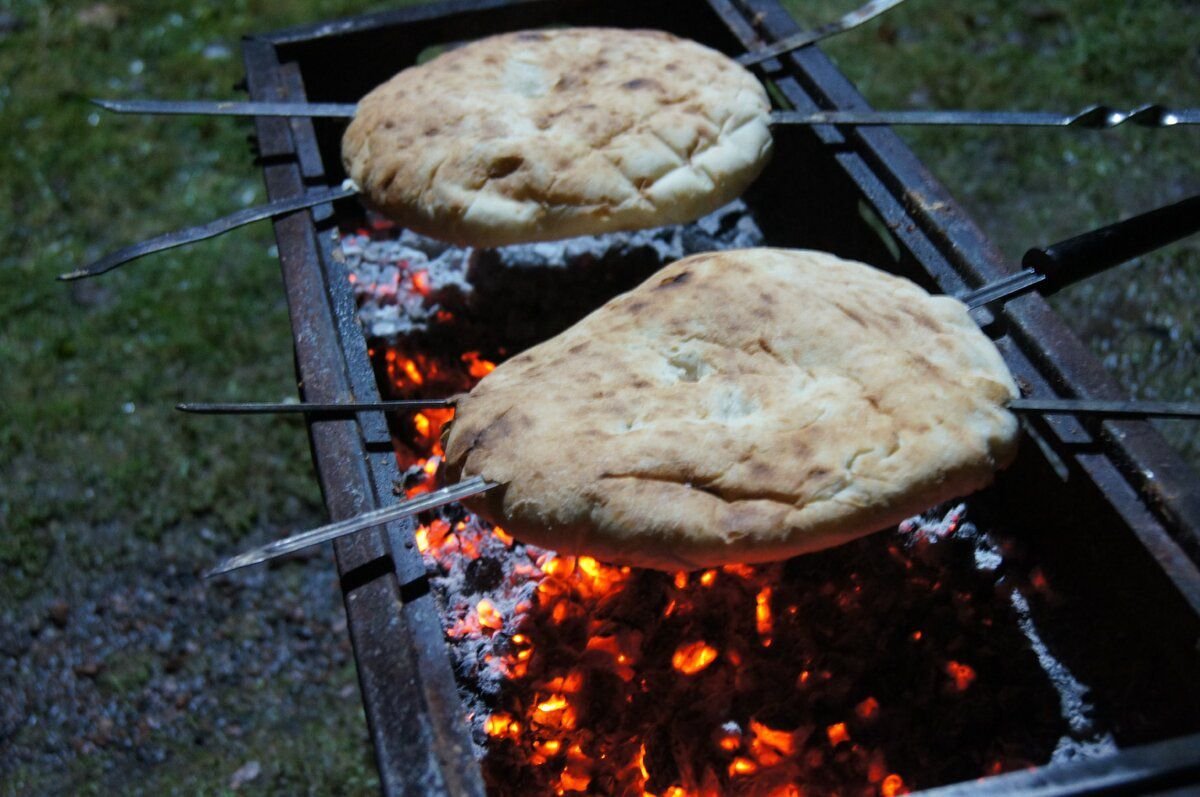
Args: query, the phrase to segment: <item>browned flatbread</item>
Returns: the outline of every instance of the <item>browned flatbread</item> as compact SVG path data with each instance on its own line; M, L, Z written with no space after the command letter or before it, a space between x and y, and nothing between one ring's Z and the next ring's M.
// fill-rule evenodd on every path
M460 402L445 445L449 481L479 475L503 485L468 502L468 506L525 542L612 562L674 570L774 560L835 545L893 524L930 506L984 487L1015 453L1017 423L1005 405L1019 393L1000 355L970 318L964 304L868 266L814 251L749 249L692 256L667 267L639 287L612 300L568 330L501 365Z
M402 72L363 97L342 142L345 169L373 204L402 224L422 233L463 245L489 246L684 223L709 213L740 195L764 167L770 154L769 100L757 78L735 62L708 47L658 31L594 28L519 32L482 39Z

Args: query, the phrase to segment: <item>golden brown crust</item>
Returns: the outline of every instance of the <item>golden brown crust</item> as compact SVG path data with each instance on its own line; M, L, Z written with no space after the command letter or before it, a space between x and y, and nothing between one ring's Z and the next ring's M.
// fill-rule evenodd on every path
M657 31L592 28L577 28L505 34L484 39L402 72L364 97L342 141L345 169L373 204L413 230L459 244L490 246L687 222L714 210L740 195L765 165L770 153L769 100L756 78L735 62L704 46Z
M445 444L449 480L478 474L504 485L468 505L524 541L614 562L667 569L689 569L735 562L762 562L828 547L888 526L939 502L982 488L1015 454L1017 423L1005 406L1018 392L999 354L954 298L932 297L912 283L858 263L811 251L756 249L697 255L671 265L637 288L609 302L569 330L501 365L460 402Z

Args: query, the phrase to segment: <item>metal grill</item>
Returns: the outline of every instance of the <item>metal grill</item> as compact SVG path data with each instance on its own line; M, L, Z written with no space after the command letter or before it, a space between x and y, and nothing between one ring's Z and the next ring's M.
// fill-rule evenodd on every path
M986 795L1037 790L1039 794L1071 794L1104 790L1146 793L1200 781L1200 688L1193 684L1200 631L1200 499L1195 476L1146 422L1083 422L1069 416L1047 416L1027 424L1040 445L1025 445L1017 464L975 502L984 513L1012 526L1024 524L1031 549L1072 588L1073 601L1061 622L1061 645L1090 676L1098 698L1131 715L1117 755L948 786L930 793ZM1003 277L1014 270L890 129L818 126L777 130L775 160L746 198L771 245L814 248L883 266L936 292L957 293ZM433 46L500 32L554 24L661 28L735 55L796 33L795 23L773 0L687 0L588 2L584 0L466 0L249 37L243 44L251 99L352 102ZM335 551L366 711L385 794L484 794L484 782L473 756L435 604L409 521L337 541ZM332 232L339 224L351 227L362 211L350 200L283 217L274 223L293 328L299 381L306 402L380 399L345 270L332 256ZM1039 295L1030 295L1009 303L987 323L1015 376L1036 394L1118 399L1122 393ZM384 415L363 412L354 418L309 421L312 451L329 512L337 520L391 503L399 473ZM256 120L259 157L272 201L340 181L339 143L343 121L305 118ZM796 111L868 109L864 99L818 50L810 48L762 64L760 73ZM866 217L883 222L900 254L895 256Z

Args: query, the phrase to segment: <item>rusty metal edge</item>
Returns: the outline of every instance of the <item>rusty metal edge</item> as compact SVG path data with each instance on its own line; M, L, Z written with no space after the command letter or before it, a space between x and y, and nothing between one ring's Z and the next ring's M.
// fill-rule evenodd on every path
M968 783L954 784L913 793L927 797L998 797L1010 795L1025 795L1029 797L1073 797L1077 795L1118 794L1145 794L1186 786L1193 788L1200 779L1200 734L1128 748L1114 755L1011 772Z
M381 792L388 795L444 794L484 795L482 776L473 754L444 643L438 610L424 580L423 564L412 542L412 525L392 524L384 529L365 532L335 543L335 552L367 720L380 774ZM275 229L293 331L300 391L305 401L378 400L376 384L362 377L371 371L361 330L347 336L347 305L354 306L347 280L330 280L324 272L316 220L331 215L328 207L277 219ZM310 444L330 516L336 520L395 501L391 486L399 475L382 416L309 423ZM272 199L294 195L305 190L301 167L312 178L312 161L301 153L315 145L310 122L281 119L255 120L268 194ZM272 43L248 37L243 43L248 85L252 99L298 99L296 77L284 74Z

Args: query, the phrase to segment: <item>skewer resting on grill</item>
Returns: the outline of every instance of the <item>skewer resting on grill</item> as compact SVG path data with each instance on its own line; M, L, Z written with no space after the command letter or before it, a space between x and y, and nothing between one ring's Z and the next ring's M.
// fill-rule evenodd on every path
M1174 124L1200 120L1200 115L1151 107L1127 113L1097 107L1075 115L996 112L872 112L868 111L770 112L771 103L759 79L717 51L662 32L579 28L511 33L479 40L399 73L354 104L218 103L101 103L117 110L213 111L217 113L311 113L354 117L343 137L342 154L351 183L243 211L226 218L127 247L60 278L73 279L101 273L146 254L204 238L245 223L362 192L372 204L405 227L453 243L483 247L654 227L695 220L740 194L765 167L771 150L770 123L932 123L1029 124L1105 127L1131 121L1146 124ZM804 44L850 28L900 1L881 0L788 45ZM518 77L494 65L512 63Z
M363 530L410 517L446 504L476 495L498 486L480 477L474 477L393 506L382 508L269 543L225 560L203 574L207 578L264 562ZM1022 398L1009 403L1010 410L1046 414L1089 414L1117 418L1200 418L1200 404L1153 402ZM437 401L344 403L336 405L322 404L241 404L233 405L201 404L179 405L179 409L193 412L242 413L293 412L322 415L382 409L389 411L402 408L382 405L405 404L427 406L446 406L452 399Z
M273 542L225 560L204 573L205 578L263 562L324 542L348 535L358 531L396 521L475 495L498 486L478 476L395 505L375 510Z
M1102 104L1093 104L1073 113L1050 111L1015 111L960 109L895 109L798 111L794 110L774 111L769 118L772 125L941 126L1064 127L1105 130L1128 124L1144 127L1159 128L1200 124L1200 108L1171 108L1158 104L1148 104L1125 110ZM91 101L108 111L125 114L275 117L352 118L358 106L353 103L328 103L240 101L114 100L97 98Z
M1200 419L1200 403L1127 400L1109 400L1024 397L1008 403L1008 409L1021 413L1060 415L1069 414L1110 418L1146 419L1151 418L1176 419ZM176 405L176 409L189 413L225 415L236 414L302 414L312 417L340 417L354 413L372 411L395 412L425 408L454 406L455 398L443 399L367 402L313 403L208 403L196 402Z
M1195 196L1045 247L1029 249L1022 259L1023 270L960 295L962 301L973 308L996 303L1036 290L1044 295L1159 248L1200 230L1200 196ZM249 209L201 226L170 233L112 253L87 266L60 276L59 280L71 280L98 275L145 255L195 242L244 224L349 197L355 193L353 188L345 187L327 189Z
M561 512L578 511L574 495L615 508L612 521L589 545L615 556L611 535L621 536L629 506L642 492L611 479L645 480L650 491L684 491L693 508L715 496L723 502L765 501L803 511L820 503L827 478L858 478L885 498L846 502L843 515L793 523L797 534L814 534L814 541L771 536L726 550L708 539L715 529L742 529L737 514L712 522L704 512L685 512L671 520L701 529L693 540L636 531L639 543L620 547L633 565L660 567L676 560L708 565L732 554L758 561L816 550L896 521L895 515L988 483L977 471L1001 468L1011 460L1017 428L1008 411L1200 418L1200 405L1021 398L998 353L972 323L960 303L929 295L902 279L820 253L764 249L695 256L676 263L549 342L500 367L469 394L455 398L457 413L445 445L449 480L463 479L452 496L467 498L499 482L520 492L512 509L531 541L545 546L560 526L584 553L574 522L542 514L534 525L519 507L563 498L563 485L571 485ZM540 464L548 430L589 444L546 485L539 468L513 466L498 453L521 441L538 414L519 415L531 399L566 408L533 430ZM428 507L421 502L310 532L230 560L214 572L250 564ZM777 291L743 295L719 321L731 330L729 339L705 340L679 316L729 294L714 287L771 284ZM305 405L187 405L190 410L233 412L287 411L340 416L365 409L413 409L421 400L390 405L382 402ZM607 363L607 372L623 374L610 391L582 389L577 372L555 375L538 363L567 364L558 353L586 349L594 341L595 349L574 359ZM776 317L777 324L749 329L738 321L770 307L781 292L788 306L801 306L812 312ZM842 306L827 273L836 270L868 309L879 303L879 319ZM674 308L647 319L645 296L656 290L677 290ZM579 488L596 467L604 489L632 489L604 502ZM767 455L738 436L757 429L758 436L777 434ZM682 423L720 452L697 454L696 441L678 434ZM925 474L945 471L948 486L932 491ZM649 404L644 416L626 420L638 395ZM662 373L659 349L674 351L668 363L678 374ZM469 506L495 522L498 506ZM929 335L938 336L940 355L925 351ZM775 525L769 514L751 516L748 523ZM746 336L758 335L755 353L745 351ZM672 345L691 340L703 341L689 352ZM789 279L784 260L805 276ZM916 365L923 365L923 378L909 379ZM845 477L831 477L831 466L845 470ZM611 331L608 340L594 334L596 328ZM945 414L928 402L945 401ZM846 424L848 413L865 426ZM717 486L728 473L734 485ZM862 456L867 473L854 470ZM513 410L513 422L500 423Z

